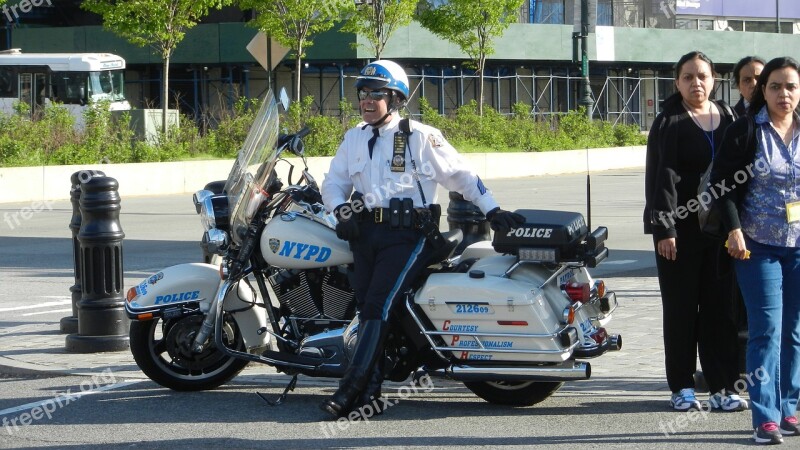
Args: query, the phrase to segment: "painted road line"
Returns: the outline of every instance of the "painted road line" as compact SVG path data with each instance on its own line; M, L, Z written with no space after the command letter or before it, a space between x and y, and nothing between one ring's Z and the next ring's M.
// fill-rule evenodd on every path
M148 380L127 380L120 382L102 386L88 390L81 390L80 392L72 393L68 392L57 396L53 398L32 402L14 407L0 410L0 416L11 414L22 411L27 411L39 407L56 404L60 405L69 403L72 401L77 400L86 395L90 395L119 388L125 387Z
M65 309L53 310L28 313L21 314L21 316L26 317L24 316L44 315L42 314L60 313L71 312L72 310L70 307L69 309Z
M59 306L71 303L71 300L62 300L64 301L40 303L31 305L5 308L0 308L0 312L15 311L29 309L40 308L52 306Z

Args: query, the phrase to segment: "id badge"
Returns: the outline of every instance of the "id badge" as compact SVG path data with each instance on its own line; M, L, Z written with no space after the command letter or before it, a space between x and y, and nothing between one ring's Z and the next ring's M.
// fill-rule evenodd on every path
M401 132L396 132L394 136L392 159L390 165L391 172L405 172L406 164L405 158L406 138Z
M795 195L790 194L786 196L785 202L786 206L787 222L792 223L800 221L800 199Z

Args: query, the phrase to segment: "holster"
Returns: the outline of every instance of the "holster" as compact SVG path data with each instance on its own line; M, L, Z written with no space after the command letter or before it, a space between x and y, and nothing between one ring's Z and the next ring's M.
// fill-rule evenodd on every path
M433 204L426 208L421 208L416 210L416 217L417 227L421 230L427 241L432 246L435 251L445 245L445 240L441 233L440 233L438 224L441 213L441 206L437 204Z

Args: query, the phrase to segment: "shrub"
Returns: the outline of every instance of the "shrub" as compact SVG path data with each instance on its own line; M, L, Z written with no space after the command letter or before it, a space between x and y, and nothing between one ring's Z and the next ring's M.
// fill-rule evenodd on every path
M179 126L160 136L154 144L135 140L128 113L112 114L103 103L85 111L82 128L76 129L74 117L62 105L51 105L31 121L30 106L24 103L15 103L15 114L0 115L0 167L58 164L81 164L173 161L194 158L234 158L243 143L260 105L252 100L241 98L235 102L231 111L221 116L216 127L202 134L191 117L182 117ZM529 105L522 103L512 104L512 114L507 116L485 106L482 118L477 112L477 103L473 101L459 108L449 117L441 116L425 99L420 98L421 121L442 130L447 139L460 151L541 151L610 146L643 145L647 140L635 125L613 125L602 121L590 121L583 110L556 115L553 127L549 122L536 120ZM328 156L334 154L346 131L361 121L358 111L344 99L339 102L339 116L322 116L314 106L314 99L310 96L293 103L281 119L281 132L293 133L307 125L311 132L305 139L307 156Z
M204 148L204 152L215 157L224 158L234 158L241 147L253 122L260 105L260 101L241 97L234 104L232 111L223 113L217 128L208 132L203 140Z

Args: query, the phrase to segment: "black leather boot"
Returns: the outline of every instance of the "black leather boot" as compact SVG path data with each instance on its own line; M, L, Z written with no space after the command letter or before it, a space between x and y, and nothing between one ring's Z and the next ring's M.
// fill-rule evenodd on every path
M382 356L383 345L386 335L386 325L380 320L369 320L359 324L358 339L353 357L344 376L341 381L339 389L321 404L320 408L336 418L343 417L349 413L354 403L365 389L378 359Z
M382 354L377 360L371 375L364 390L358 398L354 405L353 410L358 410L363 408L363 413L371 415L381 415L383 412L383 403L380 399L382 394L381 389L384 376L384 367L385 359Z

